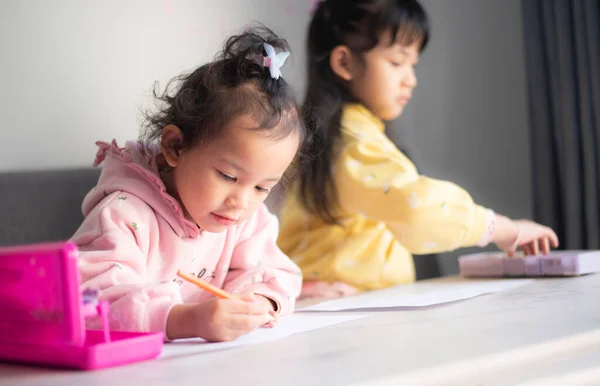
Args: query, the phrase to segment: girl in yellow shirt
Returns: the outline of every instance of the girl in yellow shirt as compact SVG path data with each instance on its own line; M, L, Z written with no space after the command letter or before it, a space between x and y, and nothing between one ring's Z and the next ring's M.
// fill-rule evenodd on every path
M298 180L286 198L281 213L281 229L278 244L302 269L305 282L303 296L336 296L412 282L415 278L412 254L436 253L474 245L484 246L491 242L511 255L518 248L529 254L546 253L558 244L557 235L549 228L526 220L514 221L476 204L465 190L452 183L421 176L413 164L384 133L384 121L393 120L401 115L417 84L414 68L429 38L428 20L424 10L416 0L324 0L318 4L311 22L308 36L309 82L304 111L307 126L314 134L313 145L319 154L306 165L298 165Z

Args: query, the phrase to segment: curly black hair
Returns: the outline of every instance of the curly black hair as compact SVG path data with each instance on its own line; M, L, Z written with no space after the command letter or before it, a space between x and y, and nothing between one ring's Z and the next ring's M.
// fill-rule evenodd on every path
M142 128L139 140L145 149L160 142L162 129L168 125L176 125L183 133L183 147L209 142L217 136L229 121L242 114L251 116L256 120L258 125L255 130L263 131L270 137L276 139L284 138L293 132L298 132L302 145L307 137L306 128L301 117L295 97L291 87L281 76L277 80L271 76L268 67L263 66L263 60L266 55L264 44L270 44L276 51L290 51L287 41L278 37L267 27L259 25L247 29L240 34L227 39L223 49L212 62L203 65L191 72L176 77L171 80L164 91L160 93L156 84L153 93L158 109L144 113L145 121Z

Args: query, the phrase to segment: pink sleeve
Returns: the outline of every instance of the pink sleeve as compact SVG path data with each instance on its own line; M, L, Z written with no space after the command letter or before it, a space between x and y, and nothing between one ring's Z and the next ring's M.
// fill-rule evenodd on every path
M147 332L165 332L167 317L173 305L181 303L180 288L172 282L159 282L150 280L148 273L148 252L156 238L151 236L158 231L156 217L147 205L135 197L123 193L109 196L90 212L72 239L78 245L80 252L79 268L81 276L81 288L99 288L101 299L110 302L110 326L112 330ZM120 202L124 196L127 202Z
M296 299L300 293L302 280L300 269L275 245L278 233L278 220L263 204L257 211L244 225L233 253L229 272L225 280L224 289L233 292L243 292L247 291L264 296L274 301L277 305L277 311L284 315L293 312Z

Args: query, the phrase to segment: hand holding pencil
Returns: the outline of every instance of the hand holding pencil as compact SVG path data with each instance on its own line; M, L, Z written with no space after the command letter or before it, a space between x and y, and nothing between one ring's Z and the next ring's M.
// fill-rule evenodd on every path
M199 304L183 304L174 306L169 313L166 329L167 337L173 339L200 337L208 341L230 341L250 332L265 324L272 327L277 320L274 316L270 304L267 306L268 300L263 303L260 296L252 293L244 293L234 296L206 282L179 271L178 275L217 296Z

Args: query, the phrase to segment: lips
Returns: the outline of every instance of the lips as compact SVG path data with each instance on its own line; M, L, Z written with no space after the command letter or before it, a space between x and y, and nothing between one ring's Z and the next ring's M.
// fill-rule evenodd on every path
M239 219L222 215L217 214L211 212L211 215L216 222L222 225L231 225L237 222Z
M405 96L397 98L397 101L402 104L406 104L410 101L411 97L408 96Z

